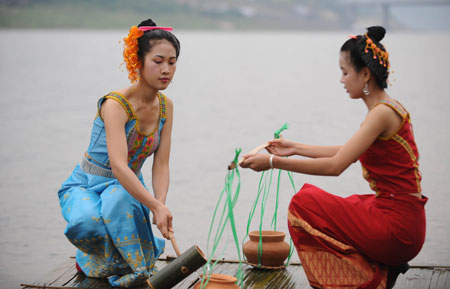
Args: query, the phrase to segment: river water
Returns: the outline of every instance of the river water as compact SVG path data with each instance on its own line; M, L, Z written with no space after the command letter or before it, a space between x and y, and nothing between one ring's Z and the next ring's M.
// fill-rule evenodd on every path
M283 136L306 143L330 145L343 143L357 130L366 112L364 104L357 100L350 100L339 82L338 51L350 32L198 32L178 31L182 47L177 73L171 86L165 92L174 102L175 110L171 159L171 182L167 204L174 215L175 235L182 251L197 243L206 252L206 241L212 214L223 185L227 166L234 157L235 148L241 148L245 152L272 137L274 131L287 122L290 126ZM65 223L61 215L56 193L60 185L69 175L88 145L91 125L96 113L96 100L108 92L128 85L125 68L120 66L122 49L119 41L128 31L62 30L0 30L0 112L0 288L18 288L20 283L33 282L76 253L63 234ZM431 34L396 32L387 35L384 43L390 53L393 73L388 93L405 105L411 114L421 157L420 162L423 179L423 191L429 198L426 208L428 221L426 241L422 251L411 263L450 265L450 193L450 158L449 109L450 105L449 58L450 33ZM360 166L357 162L338 177L319 177L295 174L294 181L297 189L306 181L340 196L369 192L368 184L362 179ZM235 211L239 237L243 239L251 206L256 196L260 174L241 169L241 191ZM282 181L277 229L287 232L286 210L293 191L286 178ZM239 258L228 230L221 243L228 244L223 256L232 259ZM150 160L143 170L147 184L151 184ZM267 215L273 214L274 193L266 210ZM174 252L168 243L166 253L173 256ZM256 228L258 223L256 214L251 228ZM268 216L264 222L264 227L271 226Z

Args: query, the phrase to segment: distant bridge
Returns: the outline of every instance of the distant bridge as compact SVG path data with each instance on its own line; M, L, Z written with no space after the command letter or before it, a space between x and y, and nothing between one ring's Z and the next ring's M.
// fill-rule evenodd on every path
M358 7L371 6L380 6L382 10L382 24L385 28L389 28L391 23L390 18L391 13L390 12L392 6L422 6L445 5L450 5L450 0L341 0L341 3L344 4L349 5L351 10L353 11L353 15L357 15Z

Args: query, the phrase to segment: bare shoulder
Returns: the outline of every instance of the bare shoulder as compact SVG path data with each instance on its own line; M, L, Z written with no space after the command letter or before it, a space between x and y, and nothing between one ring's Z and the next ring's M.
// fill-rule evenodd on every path
M372 131L376 134L379 135L383 134L386 129L388 128L392 118L395 118L395 114L390 108L383 105L377 105L369 111L361 125L361 128Z
M395 115L395 111L390 107L386 105L378 104L369 112L369 114L373 114L377 116L382 116L386 117L391 115L393 116Z
M174 106L173 102L170 98L165 95L164 96L166 101L167 113L171 115L173 114L173 106Z
M117 100L110 98L106 98L108 99L105 99L101 106L101 110L104 111L114 111L119 109L123 110L122 106Z
M169 106L173 107L173 101L170 99L172 98L170 98L166 95L164 95L166 100L166 102Z
M102 118L114 117L126 120L128 119L128 116L123 107L119 102L113 99L106 99L101 106L100 113Z
M370 111L366 119L372 123L377 126L380 131L380 137L385 137L383 138L389 137L398 130L402 122L401 116L393 109L389 106L385 105L377 105Z
M394 107L390 105L383 105L379 104L374 107L373 110L378 116L383 118L392 123L396 124L400 122L402 122L403 119L406 115L406 111L403 106L399 105Z

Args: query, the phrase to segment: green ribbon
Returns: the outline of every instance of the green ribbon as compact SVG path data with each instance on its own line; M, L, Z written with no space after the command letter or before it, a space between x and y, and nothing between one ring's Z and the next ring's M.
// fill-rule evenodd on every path
M274 137L275 139L279 139L280 137L280 133L285 130L288 129L288 125L286 122L282 127L274 132Z
M238 280L238 284L242 284L243 278L241 255L241 250L240 248L236 230L236 224L233 212L233 210L238 198L240 190L240 175L238 167L238 158L241 150L240 148L235 150L235 157L233 161L236 165L232 170L228 170L225 180L225 184L217 202L213 215L208 234L207 243L208 244L207 251L208 259L203 268L203 276L200 288L204 289L209 282L210 274L206 271L211 271L220 259L219 257L214 263L211 263L220 242L226 226L229 221L239 258L239 266L236 275ZM211 254L209 251L209 246L212 233L214 229L214 225L219 207L223 202L223 206L220 219L215 234ZM235 192L233 195L233 183L235 174L238 180ZM227 245L226 243L221 255L223 256ZM224 202L222 200L225 194Z
M261 265L262 253L262 230L263 218L270 189L272 183L273 169L270 172L270 176L264 171L262 172L258 187L258 190L256 198L251 208L248 219L246 231L246 235L243 237L242 246L249 234L251 222L253 218L257 206L261 197L261 215L260 219L259 230L258 257L258 267L262 266ZM277 183L277 187L275 205L275 209L274 214L272 218L271 226L276 232L277 226L277 216L279 204L279 200L280 182L281 178L282 170L278 170ZM279 139L280 137L280 133L288 128L288 124L286 122L283 126L274 133L274 138ZM287 266L291 258L294 251L293 247L292 238L290 238L290 250L289 255L285 264ZM296 193L295 185L293 179L291 172L287 171L290 181L295 193Z

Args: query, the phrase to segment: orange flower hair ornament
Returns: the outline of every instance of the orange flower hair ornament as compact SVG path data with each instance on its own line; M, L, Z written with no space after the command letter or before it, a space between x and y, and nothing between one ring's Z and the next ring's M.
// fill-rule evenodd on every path
M366 42L365 53L368 53L368 49L371 49L373 53L373 59L379 59L379 63L385 67L387 66L388 69L390 69L390 66L388 58L390 54L386 51L381 50L380 48L376 46L376 45L370 37L369 38L366 32L365 36L366 38Z
M127 37L124 38L124 48L123 55L124 61L129 74L128 77L133 84L139 79L139 70L143 67L139 60L138 53L139 47L138 43L138 39L143 35L145 31L154 30L158 29L167 31L171 31L174 29L171 27L145 26L137 27L138 26L132 26Z
M128 71L128 77L133 84L138 80L139 76L139 70L143 67L139 60L138 55L139 46L138 45L138 40L145 32L140 30L137 26L132 26L127 37L124 38L124 49L123 54L124 62L126 63L126 67Z

